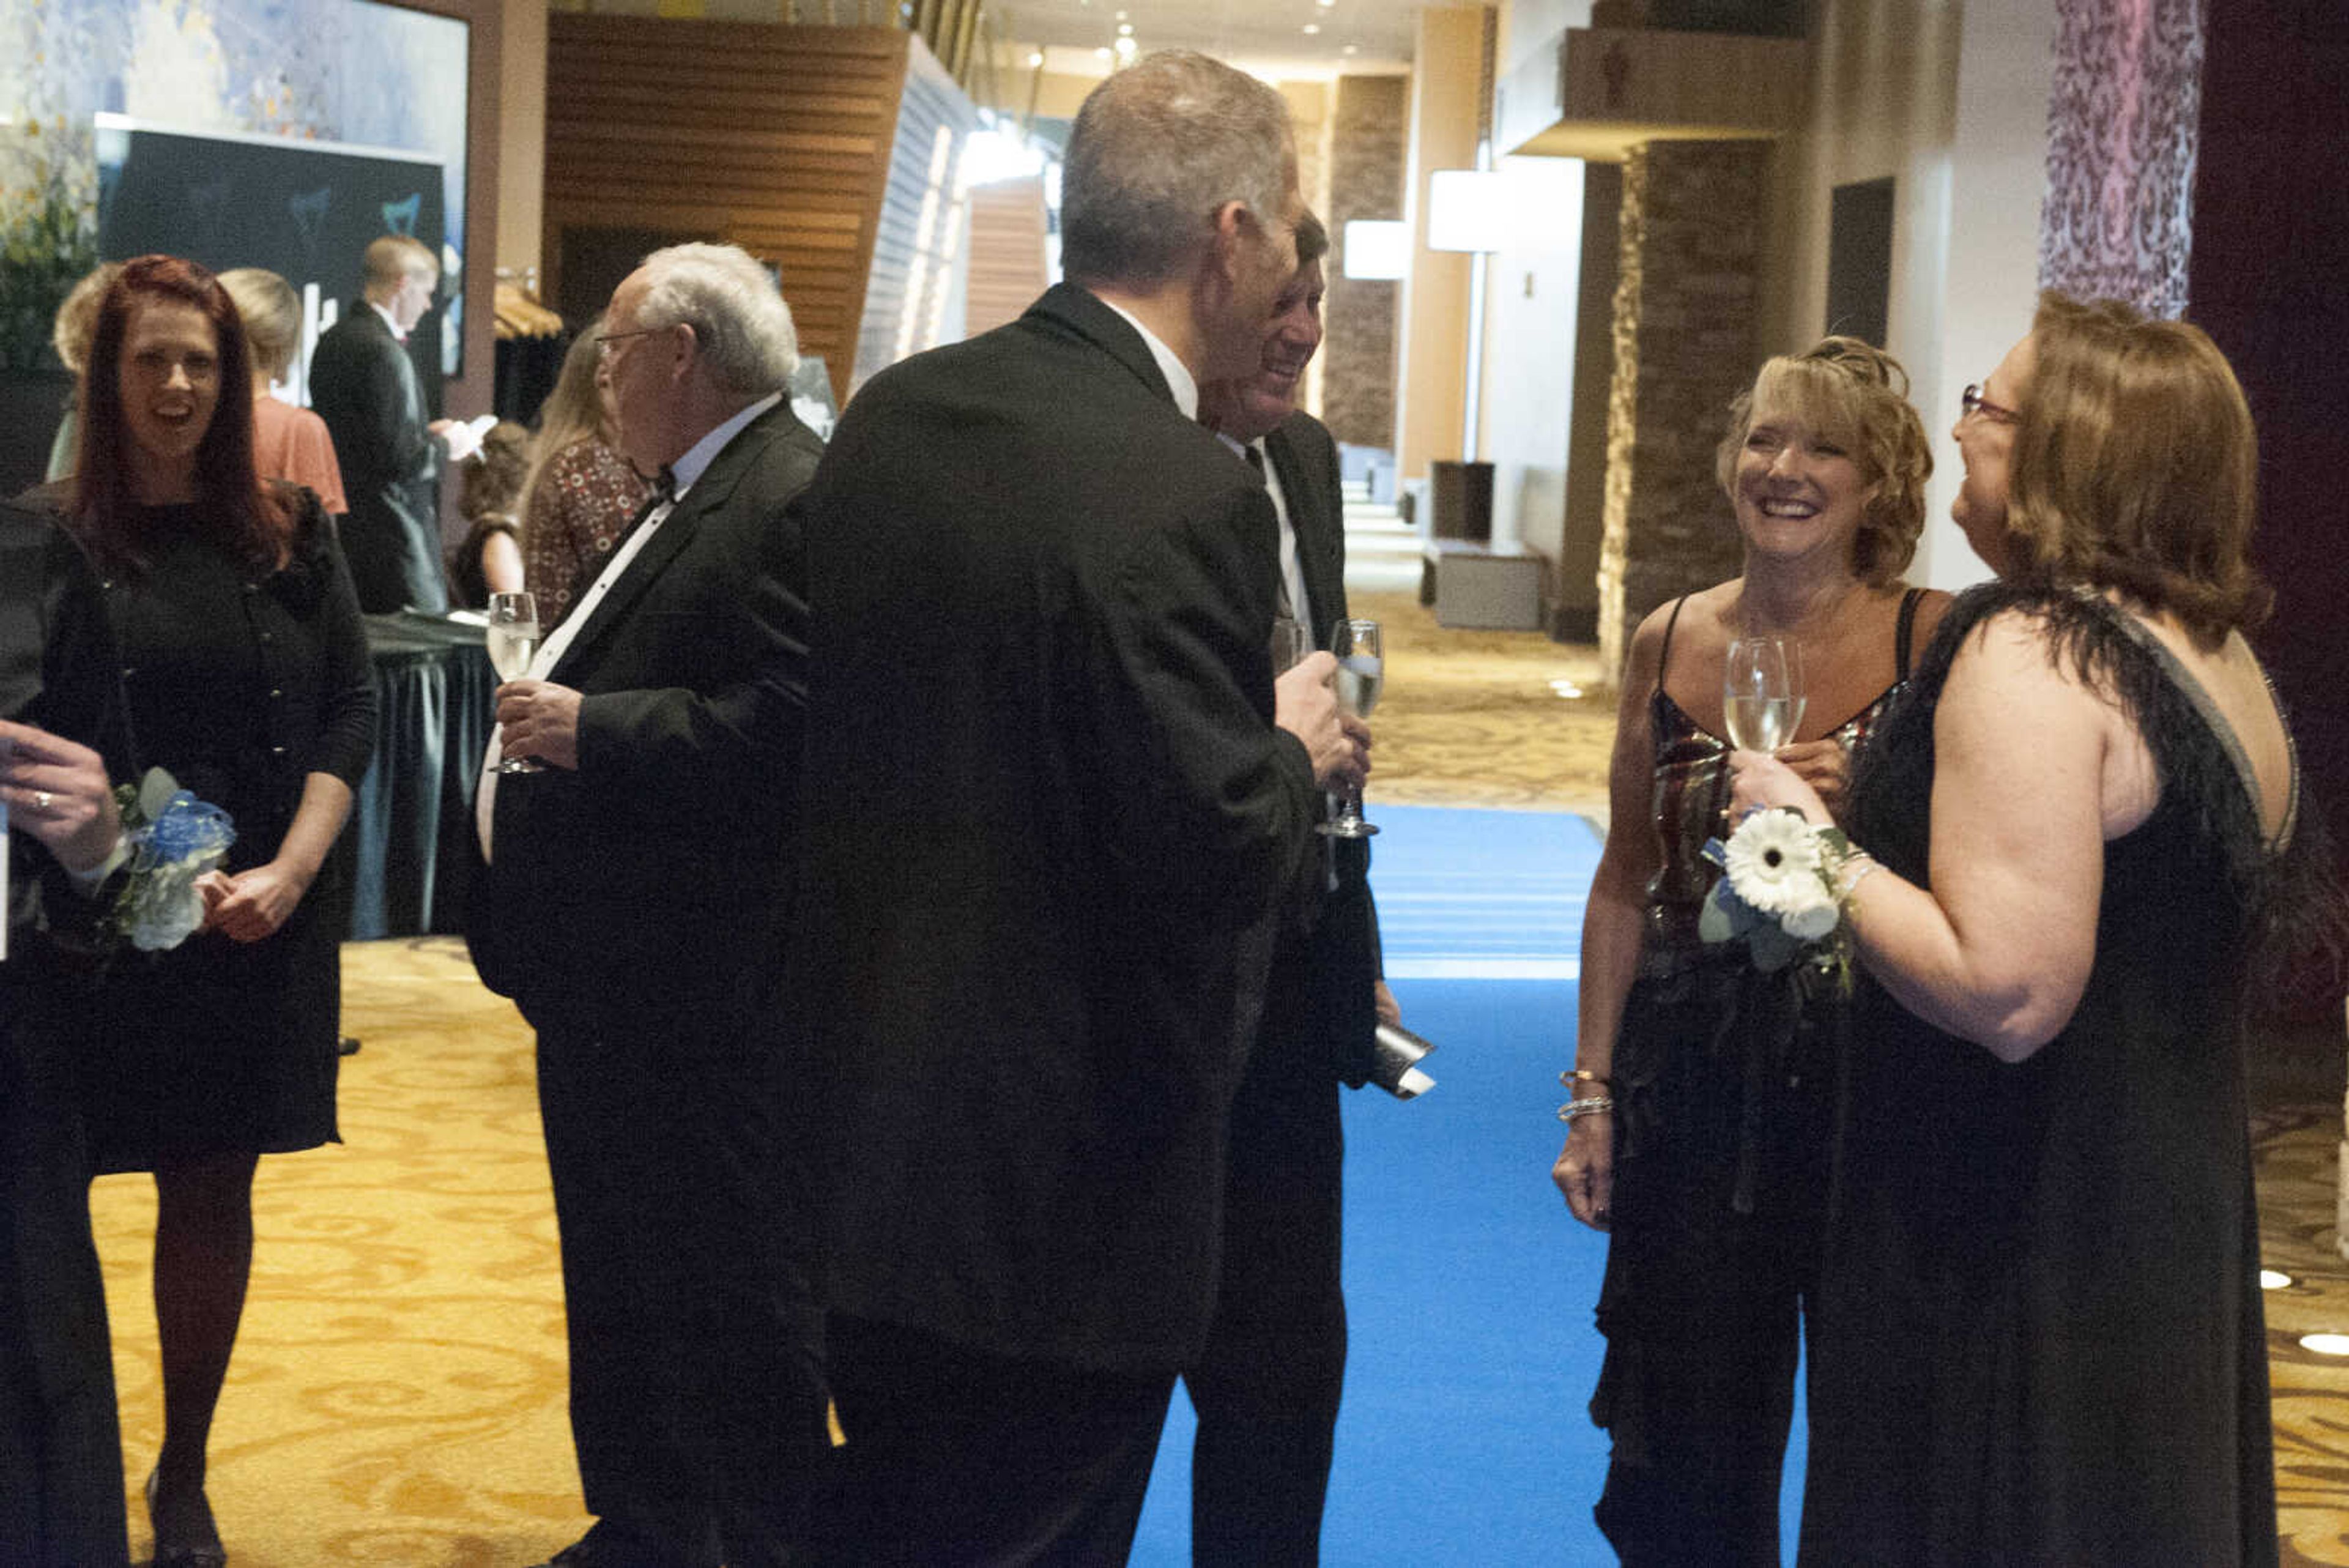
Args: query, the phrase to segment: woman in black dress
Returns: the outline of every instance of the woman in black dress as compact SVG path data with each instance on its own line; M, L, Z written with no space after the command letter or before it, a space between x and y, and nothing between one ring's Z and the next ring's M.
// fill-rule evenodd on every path
M328 857L373 742L374 695L362 621L335 535L313 493L255 477L245 337L227 292L201 266L152 255L127 264L102 303L84 405L83 457L67 516L102 572L139 758L231 814L239 835L223 868L205 879L206 929L174 951L119 963L103 990L102 1046L90 1054L86 1103L97 1169L153 1171L160 1202L154 1274L165 1396L164 1443L147 1488L159 1568L217 1563L222 1554L204 1490L206 1441L243 1307L253 1245L251 1188L258 1154L309 1148L335 1139L339 952Z
M118 1568L128 1561L119 1438L103 1291L88 1220L87 1157L72 1084L75 1057L86 1047L98 882L119 835L107 764L127 774L119 688L96 579L72 542L36 512L0 503L0 802L7 812L6 952L0 961L0 1562L26 1568Z
M1848 913L1868 975L1853 1032L1852 1090L1816 1335L1803 1558L1816 1563L2230 1564L2276 1562L2267 1378L2240 1032L2249 962L2282 878L2319 858L2295 846L2296 766L2286 726L2245 637L2268 602L2249 562L2255 465L2252 421L2226 360L2198 328L2048 295L2026 338L1967 398L1955 434L1966 468L1955 519L2002 579L1961 596L1854 782L1847 825L1877 859L1846 866ZM1738 753L1736 801L1826 812L1775 760Z
M1798 355L1771 359L1734 405L1717 467L1745 545L1742 576L1656 609L1633 637L1610 774L1614 817L1586 913L1571 1129L1552 1174L1577 1218L1612 1235L1597 1316L1609 1345L1591 1414L1612 1436L1612 1457L1596 1518L1626 1564L1772 1564L1778 1563L1781 1473L1820 1216L1830 1098L1825 1008L1803 993L1806 975L1757 972L1741 945L1702 941L1698 915L1716 875L1702 846L1728 830L1724 678L1733 638L1774 634L1800 643L1808 695L1801 722L1777 755L1830 794L1908 676L1909 658L1950 602L1899 581L1922 529L1930 452L1897 361L1855 338L1828 337Z

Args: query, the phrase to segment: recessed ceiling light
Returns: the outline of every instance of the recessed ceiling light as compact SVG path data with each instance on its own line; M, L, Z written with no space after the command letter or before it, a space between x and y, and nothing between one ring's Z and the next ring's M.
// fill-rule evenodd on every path
M1303 34L1309 35L1318 35L1321 29L1318 24L1308 23L1304 25L1300 29Z
M1131 36L1134 31L1132 24L1121 22L1118 26L1118 32L1121 36Z
M1358 53L1358 46L1351 44L1347 44L1341 47L1341 54L1348 56L1352 56Z
M1121 57L1130 57L1139 49L1136 42L1132 36L1121 36L1114 41L1113 47L1117 56Z
M1105 59L1112 57L1112 51L1107 46L1097 47L1094 51L1096 57Z
M2298 1342L2302 1347L2316 1354L2337 1356L2349 1356L2349 1334L2323 1333L2302 1335Z
M2262 1290L2281 1290L2292 1287L2294 1282L2290 1275L2274 1270L2262 1269L2260 1273L2260 1283Z
M1317 0L1317 4L1323 9L1332 9L1336 5L1338 0Z

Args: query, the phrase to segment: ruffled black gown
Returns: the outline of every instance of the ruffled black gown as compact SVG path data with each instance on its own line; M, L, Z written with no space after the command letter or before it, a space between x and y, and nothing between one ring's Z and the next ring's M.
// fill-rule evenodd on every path
M1853 1052L1812 1342L1811 1443L1800 1559L1807 1564L2185 1565L2271 1563L2277 1560L2266 1361L2240 1036L2245 959L2276 879L2240 746L2188 672L2137 623L2099 597L1996 583L1961 596L1920 666L1913 692L1861 762L1852 788L1852 836L1905 877L1928 882L1935 709L1956 650L1986 618L2012 609L2037 618L2052 646L2121 698L2151 747L2163 784L2159 805L2139 827L2107 845L2094 966L2077 1011L2059 1035L2017 1065L1924 1024L1864 981L1852 1029Z

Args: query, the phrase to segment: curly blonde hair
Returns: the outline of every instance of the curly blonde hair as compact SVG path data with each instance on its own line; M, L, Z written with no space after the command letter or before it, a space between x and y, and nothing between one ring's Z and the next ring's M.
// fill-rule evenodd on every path
M1925 522L1925 488L1934 465L1921 421L1908 399L1909 378L1897 358L1857 337L1830 335L1796 355L1774 357L1763 365L1752 387L1731 401L1728 428L1716 453L1716 477L1725 493L1733 494L1736 467L1758 403L1785 408L1851 452L1866 483L1875 487L1854 542L1853 570L1862 580L1878 587L1895 582L1911 561Z

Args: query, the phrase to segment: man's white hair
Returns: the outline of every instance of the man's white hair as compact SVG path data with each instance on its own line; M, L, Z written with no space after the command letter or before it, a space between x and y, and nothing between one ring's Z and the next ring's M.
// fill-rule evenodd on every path
M792 315L766 268L738 245L695 243L663 248L644 258L648 287L636 310L636 327L653 329L685 323L692 326L703 359L718 385L737 395L761 396L785 388L800 362Z

